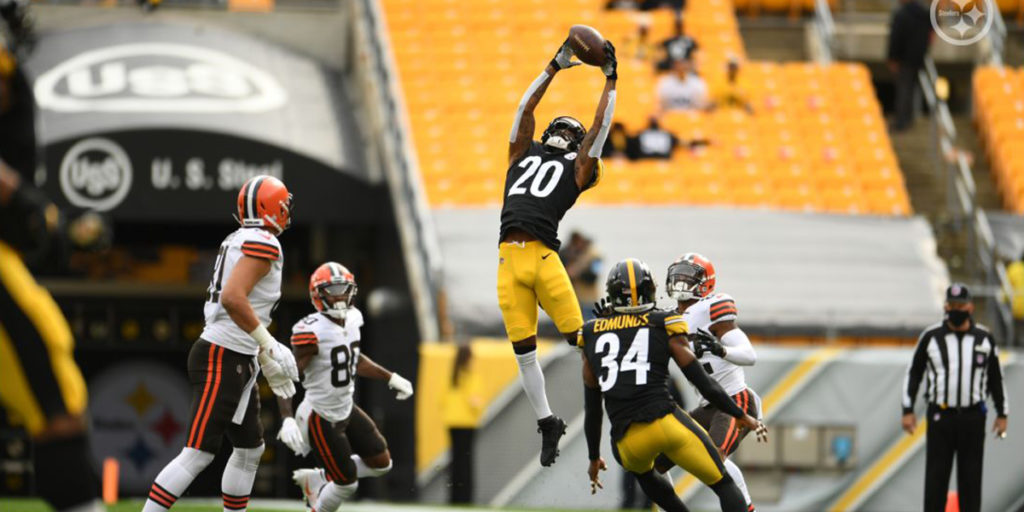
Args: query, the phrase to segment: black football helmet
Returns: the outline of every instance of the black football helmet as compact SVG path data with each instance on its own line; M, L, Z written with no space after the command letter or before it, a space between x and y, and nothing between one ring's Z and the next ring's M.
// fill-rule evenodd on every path
M586 130L581 122L569 116L559 116L551 121L541 137L541 142L545 147L557 150L572 152L578 151L586 134Z
M652 274L647 265L638 259L628 258L615 264L608 276L606 282L606 292L613 311L628 314L645 312L654 308L655 304L656 285Z

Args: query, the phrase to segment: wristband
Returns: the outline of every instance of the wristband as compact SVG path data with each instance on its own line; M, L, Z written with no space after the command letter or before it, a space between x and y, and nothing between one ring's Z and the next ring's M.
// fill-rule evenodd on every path
M249 334L252 338L258 342L260 348L269 349L276 341L266 328L266 327L261 324Z

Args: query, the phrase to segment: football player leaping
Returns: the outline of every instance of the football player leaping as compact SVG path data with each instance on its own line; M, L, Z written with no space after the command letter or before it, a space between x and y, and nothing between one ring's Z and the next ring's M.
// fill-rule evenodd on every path
M668 364L672 359L702 395L726 412L733 422L758 431L759 438L767 435L763 425L733 402L720 385L710 379L687 345L687 321L678 312L655 310L655 282L647 266L638 260L628 259L615 264L607 279L606 286L610 308L603 317L587 322L581 330L578 343L583 351L583 378L585 386L585 411L584 428L590 462L588 470L594 493L601 484L597 473L606 466L600 454L602 397L610 418L613 456L623 467L634 474L646 494L667 512L683 512L687 510L668 481L654 473L655 460L660 455L679 465L709 486L718 495L723 512L743 512L747 506L743 496L723 466L723 459L705 431L684 411L677 406L668 391Z
M381 476L390 471L392 463L386 442L371 418L360 408L352 403L356 376L387 380L390 388L396 390L398 400L405 400L413 394L412 384L402 377L381 367L360 351L360 327L364 324L361 312L351 305L358 290L354 277L344 266L330 261L318 267L311 276L309 288L311 300L317 311L294 324L291 342L306 394L293 418L290 399L279 399L278 403L284 420L278 437L297 454L306 454L313 448L317 459L324 469L298 469L292 475L304 494L308 505L317 512L333 512L356 492L359 478Z
M565 432L565 422L550 411L545 389L545 379L536 358L536 340L538 304L545 310L568 342L575 345L576 333L583 322L578 302L566 271L559 258L558 224L582 192L596 185L602 173L601 152L610 127L615 103L616 65L614 49L610 42L605 44L606 63L602 68L606 81L591 129L587 132L579 121L567 116L557 117L548 125L539 142L533 140L535 127L534 110L555 74L560 70L581 64L570 59L574 54L566 41L560 48L553 59L523 95L511 130L499 242L499 260L497 276L497 294L506 330L517 359L523 388L538 420L538 431L542 434L541 465L550 466L558 455L558 442Z
M747 335L736 325L737 309L732 297L723 293L715 293L716 276L713 264L700 254L689 253L682 256L669 266L666 281L667 293L678 302L677 311L689 325L695 353L706 371L732 398L745 413L761 419L760 397L746 385L742 366L753 366L756 361L756 354ZM702 398L701 404L689 413L707 431L720 452L726 468L743 493L750 512L755 511L741 471L729 458L750 430L718 407ZM670 465L659 459L659 470L665 471Z
M234 448L221 478L224 510L246 510L264 444L256 379L261 370L275 394L284 397L292 396L298 375L295 360L286 346L275 340L267 330L271 313L281 294L282 253L277 237L291 224L292 197L282 182L271 176L257 176L247 181L240 190L237 201L238 221L242 226L229 235L220 246L204 308L205 328L189 353L188 370L192 391L191 419L184 450L157 475L142 512L160 512L171 507L199 473L212 461L225 434Z

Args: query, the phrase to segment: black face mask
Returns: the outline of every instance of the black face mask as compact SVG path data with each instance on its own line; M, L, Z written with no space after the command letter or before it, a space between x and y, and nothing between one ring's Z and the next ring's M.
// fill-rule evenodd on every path
M946 319L954 326L959 326L971 318L970 312L961 310L951 310L946 312Z

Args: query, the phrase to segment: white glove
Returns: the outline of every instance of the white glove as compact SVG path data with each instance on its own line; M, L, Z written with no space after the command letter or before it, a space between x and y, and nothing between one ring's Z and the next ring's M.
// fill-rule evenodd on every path
M275 395L285 399L290 398L295 394L295 387L292 379L288 377L279 363L273 359L267 351L261 351L258 360L260 364L261 370Z
M396 398L399 400L405 400L414 394L412 383L398 374L393 372L392 375L388 382L388 387L391 389L396 391Z
M290 417L284 419L280 431L276 437L293 451L297 455L301 455L305 448L305 442L303 438L298 424L294 418Z
M286 376L293 381L299 381L297 364L293 354L288 347L278 342L276 342L264 348L261 352L268 354L271 359L278 363Z
M583 64L579 61L571 61L572 57L575 55L572 49L568 43L568 38L559 49L552 60L552 65L557 70L566 69Z

